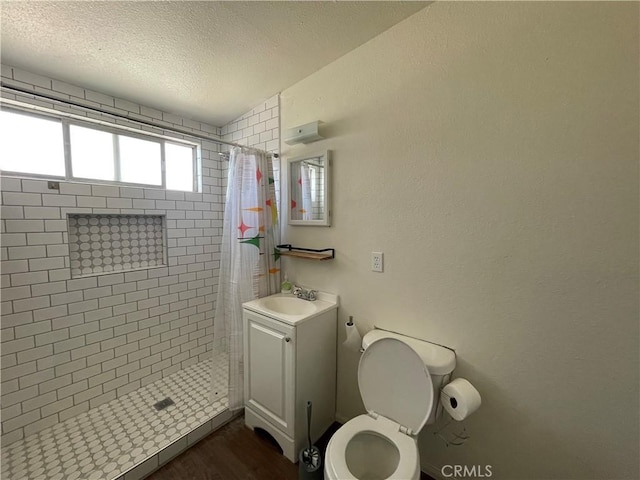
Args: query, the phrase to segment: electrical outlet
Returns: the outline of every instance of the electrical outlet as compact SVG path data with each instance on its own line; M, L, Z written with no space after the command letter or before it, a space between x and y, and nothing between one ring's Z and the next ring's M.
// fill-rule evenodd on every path
M383 272L383 253L381 252L372 252L371 261L371 270L375 272Z

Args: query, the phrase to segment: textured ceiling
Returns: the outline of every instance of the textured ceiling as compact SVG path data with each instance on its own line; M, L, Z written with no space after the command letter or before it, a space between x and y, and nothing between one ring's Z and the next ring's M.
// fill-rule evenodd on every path
M2 2L0 6L2 63L215 125L220 126L241 115L260 102L309 75L426 6L424 2L138 2L70 2Z

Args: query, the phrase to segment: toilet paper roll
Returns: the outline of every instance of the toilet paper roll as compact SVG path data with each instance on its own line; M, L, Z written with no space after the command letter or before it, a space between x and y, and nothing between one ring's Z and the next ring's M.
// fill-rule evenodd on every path
M475 387L467 380L463 378L457 378L444 386L441 391L440 400L444 408L451 416L454 420L461 421L465 419L479 408L481 404L481 398L479 393Z
M347 322L345 325L346 340L343 342L343 346L348 349L351 350L359 351L361 347L362 341L361 337L355 325L355 324Z

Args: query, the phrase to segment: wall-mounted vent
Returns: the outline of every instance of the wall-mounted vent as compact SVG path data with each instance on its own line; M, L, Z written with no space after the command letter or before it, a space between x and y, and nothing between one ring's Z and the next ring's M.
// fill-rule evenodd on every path
M68 235L71 273L72 277L76 277L159 266L166 264L165 257L163 222L163 216L143 215L68 214Z
M315 121L313 122L288 129L283 134L284 142L289 145L293 145L301 143L306 144L325 138L320 133L319 129L321 121Z

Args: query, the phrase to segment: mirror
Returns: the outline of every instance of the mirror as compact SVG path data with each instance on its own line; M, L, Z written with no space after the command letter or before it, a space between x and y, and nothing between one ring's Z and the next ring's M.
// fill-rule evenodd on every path
M330 187L329 183L330 177L330 164L329 151L320 154L288 159L288 225L330 226L330 206L329 201Z

